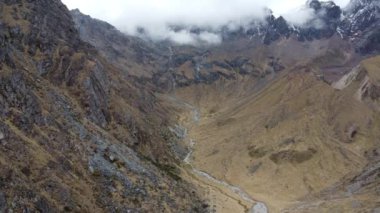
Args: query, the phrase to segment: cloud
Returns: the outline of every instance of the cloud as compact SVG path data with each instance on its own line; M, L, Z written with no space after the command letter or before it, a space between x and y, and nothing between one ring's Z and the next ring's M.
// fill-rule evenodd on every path
M314 15L314 11L312 8L300 7L299 7L286 12L287 13L282 14L285 19L290 23L295 25L300 26L312 19L314 18L315 14Z
M199 37L200 40L207 43L214 44L220 43L222 39L221 39L220 35L215 34L215 33L204 32L200 34Z
M122 31L134 35L139 35L139 29L143 28L146 34L152 38L158 40L169 39L175 42L183 44L198 43L208 43L215 44L221 41L221 36L210 31L216 31L223 26L235 27L246 26L249 21L255 20L259 21L263 19L265 12L264 8L270 8L276 16L282 15L294 24L302 24L313 14L306 10L298 9L304 5L307 0L201 0L108 0L62 0L71 9L79 8L82 12L91 16L108 22L112 24ZM170 26L193 26L210 29L209 33L196 34L191 32L189 28L185 28L181 30L175 30ZM341 4L345 4L349 0L338 0Z

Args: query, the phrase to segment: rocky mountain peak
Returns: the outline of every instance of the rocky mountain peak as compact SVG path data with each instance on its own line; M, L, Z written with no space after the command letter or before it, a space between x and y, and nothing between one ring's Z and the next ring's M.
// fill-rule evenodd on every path
M341 22L341 17L343 13L342 9L332 1L310 0L306 2L306 8L313 9L312 18L302 25L295 25L289 22L282 16L276 17L270 9L266 9L266 15L262 21L252 20L249 25L233 30L226 28L228 27L223 28L223 36L224 40L231 40L244 37L259 37L265 44L269 44L283 37L287 38L292 35L293 35L301 41L311 40L331 37L331 36L335 34L337 28Z
M323 11L326 15L327 17L337 19L335 18L340 18L340 16L342 12L339 6L337 5L332 1L326 1L312 0L308 0L306 4L308 7L314 9L315 12L319 12Z
M349 4L344 10L344 17L341 22L337 30L342 36L348 37L355 43L357 50L363 53L370 53L376 50L380 47L379 34L380 36L380 2L375 0L352 0Z
M352 0L347 7L345 13L345 20L343 21L347 22L347 29L350 33L354 34L364 30L364 29L369 27L374 24L378 21L380 20L380 2L376 1L368 0Z
M247 38L251 39L255 37L264 43L269 44L283 37L288 38L292 35L300 41L308 41L317 39L328 38L336 34L346 38L350 38L356 33L368 27L378 19L379 4L377 1L365 0L352 0L347 8L342 9L332 1L308 0L304 6L312 10L311 18L305 23L301 25L295 25L282 16L276 17L270 9L266 8L264 12L264 18L261 20L254 19L247 21L245 25L231 28L228 25L222 26L218 29L188 25L173 24L167 27L174 32L178 32L185 31L196 36L202 33L210 33L221 36L222 41L229 41L243 38ZM145 39L150 37L144 28L139 28L139 36ZM80 11L76 10L72 12L76 18L79 16Z

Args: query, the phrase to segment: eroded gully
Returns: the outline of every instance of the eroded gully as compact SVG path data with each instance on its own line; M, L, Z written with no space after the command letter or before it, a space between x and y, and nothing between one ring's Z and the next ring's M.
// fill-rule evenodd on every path
M192 156L196 142L194 139L190 138L186 135L185 139L188 144L189 151L187 155L184 159L184 162L187 166L185 170L188 174L199 182L202 182L202 185L205 185L219 192L239 204L243 208L245 212L252 213L268 213L268 209L265 203L255 200L247 193L244 190L237 186L232 185L222 180L216 178L204 171L199 170L192 165ZM198 125L201 119L201 114L198 108L175 97L170 97L171 100L191 111L191 121L187 124L186 133L188 128L190 128L195 125Z

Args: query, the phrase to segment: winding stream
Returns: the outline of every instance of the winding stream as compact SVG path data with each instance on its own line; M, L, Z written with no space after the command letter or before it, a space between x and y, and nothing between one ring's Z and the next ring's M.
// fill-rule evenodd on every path
M200 178L204 178L211 182L215 184L223 187L229 190L236 195L246 202L251 203L252 207L247 211L250 213L268 213L268 208L264 203L256 201L247 193L239 187L230 184L224 181L217 179L211 175L203 171L197 169L191 164L191 160L193 152L194 146L196 145L196 141L193 139L189 139L189 151L187 155L184 159L184 163L190 166L192 173ZM192 125L198 125L201 118L199 110L195 107L185 102L181 101L176 98L174 98L176 101L180 101L185 107L191 110L192 114Z

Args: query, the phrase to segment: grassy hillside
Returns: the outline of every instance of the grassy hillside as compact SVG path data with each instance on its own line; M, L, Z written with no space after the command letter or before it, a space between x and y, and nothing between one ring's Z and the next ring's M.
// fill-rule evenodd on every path
M338 90L318 78L315 71L300 67L288 71L268 83L264 87L260 87L260 81L254 83L242 82L232 84L224 83L210 87L196 86L176 91L178 95L198 107L202 111L200 124L192 128L188 136L197 142L193 154L194 165L201 170L244 189L256 199L265 202L273 212L278 212L297 203L306 198L310 199L322 191L347 178L359 174L370 161L367 154L378 147L380 132L380 117L378 111L367 101L360 100L357 95L368 75L371 81L377 82L377 74L380 69L378 57L362 62L362 71L344 90ZM360 209L365 210L371 209L377 203L376 196L368 196L360 198L363 205L356 210L347 206L346 212L356 212ZM355 197L334 206L348 205Z

